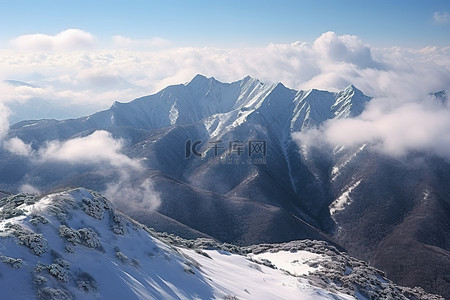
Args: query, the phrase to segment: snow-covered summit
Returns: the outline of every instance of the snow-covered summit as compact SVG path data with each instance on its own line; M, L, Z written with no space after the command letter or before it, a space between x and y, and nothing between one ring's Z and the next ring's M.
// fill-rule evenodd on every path
M111 126L131 126L135 128L154 129L176 124L190 124L213 117L229 120L231 115L232 122L223 126L231 125L239 116L238 111L246 111L246 115L257 112L263 115L269 122L273 119L281 117L294 123L302 122L302 126L292 130L299 130L313 124L318 124L330 118L358 115L370 99L354 87L350 86L337 93L316 90L300 91L289 89L282 84L264 83L248 76L238 81L230 83L223 83L213 78L208 78L202 75L196 75L189 83L170 86L153 95L142 97L128 103L122 103L116 102L109 110L95 114L89 118L90 122L107 123ZM298 107L303 107L305 111L303 120L298 120Z
M364 263L351 258L323 242L306 241L275 245L259 245L244 248L203 239L192 241L157 233L115 210L110 202L98 193L84 189L71 189L40 197L24 194L7 197L0 200L0 288L5 299L325 299L365 299L372 296L415 297L410 299L433 297L420 290L414 290L397 287L387 280L381 272L369 267ZM339 286L342 279L346 286Z
M340 118L357 115L362 112L367 101L371 100L352 85L337 93L315 90L299 91L288 88L281 83L264 83L257 79L248 76L240 80L230 83L223 83L212 77L208 78L202 75L196 75L191 81L185 84L172 85L167 87L155 94L139 98L127 103L116 102L108 109L76 120L54 121L55 126L60 128L55 131L42 129L43 133L33 137L33 141L40 140L65 139L81 131L89 132L100 129L112 132L116 128L132 128L136 130L154 130L170 126L185 125L201 125L208 133L210 138L220 136L235 128L246 126L263 126L270 129L275 136L287 136L294 131L304 130L312 126L316 126L332 118ZM47 127L45 120L33 122L31 130ZM30 124L20 123L12 127L13 131L19 130ZM54 136L53 132L59 136Z

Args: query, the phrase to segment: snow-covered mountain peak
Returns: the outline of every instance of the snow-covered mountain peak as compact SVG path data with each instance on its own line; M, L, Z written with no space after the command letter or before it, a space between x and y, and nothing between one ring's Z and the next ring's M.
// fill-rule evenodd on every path
M323 242L301 241L272 245L268 244L244 247L218 243L207 239L187 240L171 235L157 233L115 210L108 200L96 192L81 188L66 190L40 197L26 194L15 195L0 199L0 286L4 299L300 299L354 299L370 295L379 296L401 297L410 294L418 299L427 295L423 291L400 288L388 281L381 272L370 268L365 264L339 252L333 247ZM338 286L339 281L346 285Z
M279 82L277 83L276 84L276 88L277 88L284 89L282 88L287 89L287 88L283 83Z
M358 90L359 92L359 89L358 89L352 84L348 85L345 89L344 87L343 91L351 91Z
M430 93L428 94L433 97L437 100L441 102L442 104L446 104L448 101L448 94L446 90L441 90L436 92Z
M3 82L12 86L14 86L18 87L23 86L33 88L37 87L29 83L21 81L15 80L3 80Z
M313 126L317 126L329 119L351 117L359 115L364 109L366 103L370 101L371 97L365 96L362 92L352 85L351 85L336 93L321 90L313 89L306 91L298 91L294 100L295 106L293 112L293 116L291 120L291 131L302 131Z
M196 74L189 82L184 85L186 86L190 86L191 88L195 88L196 86L203 85L208 83L219 82L213 77L207 77L201 74Z
M339 118L353 117L361 114L364 109L366 104L371 98L365 95L358 89L352 85L350 85L341 91L335 94L336 100L331 109L336 117Z
M360 97L364 96L363 92L357 88L352 84L351 84L342 90L336 93L338 98L342 96L354 96L359 97L353 101L360 101Z
M196 83L201 82L209 79L205 76L201 74L197 74L186 84L184 85L188 85L192 84L195 85Z
M218 81L213 77L208 78L203 75L199 74L197 74L190 82L185 85L192 93L199 94L204 94L206 90L207 91L213 89L216 85L221 83Z
M169 86L155 94L139 98L127 103L115 102L110 109L79 120L86 124L105 129L113 127L130 127L138 129L155 129L178 124L184 125L202 122L212 123L207 119L218 118L216 122L220 123L226 120L226 124L218 124L217 128L227 129L232 123L234 128L238 124L243 124L251 119L255 122L265 121L264 126L273 125L274 133L290 127L292 131L303 130L311 126L318 125L331 118L338 117L354 116L362 112L365 103L370 98L365 96L352 85L337 93L333 93L314 89L307 91L297 91L286 87L281 83L264 83L255 78L248 76L240 80L230 83L223 83L213 78L208 78L199 74L194 77L189 83ZM256 112L263 117L251 118L247 117Z

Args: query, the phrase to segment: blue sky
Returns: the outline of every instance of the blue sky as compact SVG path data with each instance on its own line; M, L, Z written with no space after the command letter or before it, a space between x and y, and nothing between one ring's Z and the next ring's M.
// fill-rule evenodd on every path
M7 47L9 40L24 34L39 33L53 35L70 28L81 29L94 35L103 47L108 47L113 35L120 35L134 39L146 39L158 37L168 40L175 46L190 46L201 47L205 46L228 47L259 46L271 43L289 43L297 40L310 42L325 32L333 31L339 34L347 34L356 35L369 44L380 47L398 46L419 48L429 45L446 46L450 45L450 0L419 1L415 0L399 0L363 1L359 0L277 1L262 0L256 1L207 1L203 0L189 1L179 0L157 1L80 0L76 1L61 0L57 1L10 0L0 2L0 46ZM436 19L432 18L436 12L441 18Z

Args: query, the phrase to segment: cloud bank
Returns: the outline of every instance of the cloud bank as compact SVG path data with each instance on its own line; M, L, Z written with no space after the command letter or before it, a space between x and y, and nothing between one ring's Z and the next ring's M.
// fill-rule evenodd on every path
M102 192L108 199L114 199L116 204L120 205L123 210L141 210L146 211L151 210L155 210L161 205L161 199L159 193L155 191L152 181L148 178L138 185L133 185L129 178L121 178L119 181L108 184L106 190Z
M10 112L9 110L4 104L0 103L0 142L6 134L9 128L9 124L8 120Z
M429 93L440 90L450 90L450 47L427 47L422 49L390 48L376 48L366 44L359 37L351 35L339 35L333 32L325 32L312 43L298 41L288 44L270 44L264 47L234 49L179 47L171 47L169 42L156 38L145 40L135 40L122 36L113 36L114 49L106 50L74 51L77 46L92 46L95 39L91 34L77 30L68 30L54 36L29 36L16 38L11 42L20 48L20 40L29 49L51 49L55 51L0 51L0 80L13 79L26 83L21 85L0 84L0 113L7 115L12 103L29 103L36 98L46 99L56 109L69 108L73 111L91 113L108 107L115 101L127 102L137 97L154 93L168 85L186 82L199 73L227 82L238 80L248 75L266 82L283 82L286 86L297 89L315 88L336 91L352 83L374 99L364 114L355 119L343 121L333 121L318 130L317 135L330 142L352 145L356 143L370 143L381 152L396 155L415 150L432 151L446 157L446 137L448 105L437 106L425 96ZM46 151L70 152L63 144L57 144ZM444 23L448 15L437 13L434 21ZM0 124L0 132L6 126Z
M167 48L171 46L171 42L165 39L157 37L149 39L139 40L132 39L121 35L116 35L112 37L114 46L120 49L130 49L145 50L154 49Z
M123 142L120 140L115 140L109 132L103 130L99 130L85 137L74 138L63 142L57 141L51 141L36 153L38 161L43 162L52 161L56 161L74 164L93 164L106 163L106 164L116 168L129 168L139 170L141 167L139 163L131 159L127 156L121 153L123 146Z
M80 29L68 29L53 36L44 34L29 34L20 36L10 41L11 45L18 49L25 50L73 50L90 48L94 45L95 39L93 35Z
M136 209L149 209L153 210L158 208L161 202L159 194L154 188L151 180L146 177L144 168L140 160L131 158L122 153L124 145L123 140L114 138L109 132L102 130L98 130L87 136L74 138L64 141L50 141L40 148L35 150L28 144L24 143L21 139L14 137L3 142L3 148L12 153L29 160L37 166L49 163L53 164L57 163L62 164L60 168L67 168L64 164L72 166L75 170L78 166L87 166L98 172L116 173L114 177L111 181L106 183L106 188L102 193L117 204L128 208L132 207ZM29 184L22 184L20 191L35 193L40 193L38 189Z
M47 40L45 49L54 49L54 51L0 51L0 81L13 79L32 84L32 87L18 86L8 88L1 84L0 91L7 90L0 102L26 101L35 97L41 97L58 105L75 106L84 106L86 111L94 111L105 108L115 101L129 101L137 97L153 93L169 85L186 82L199 73L229 82L241 79L248 75L267 82L281 82L290 87L297 89L318 88L332 90L340 89L351 83L373 96L383 96L397 86L408 86L428 92L445 88L449 84L448 75L450 63L450 47L443 48L431 47L420 49L391 48L383 49L371 47L355 36L326 32L312 43L296 42L289 44L270 44L264 47L235 49L174 47L157 50L162 46L167 47L170 42L157 38L142 40L135 40L122 36L113 37L114 49L107 50L71 51L78 45L91 45L94 38L88 33L72 29L53 36L20 37L12 41L13 45L19 40ZM21 49L41 49L42 47L26 47ZM139 50L133 50L137 46Z
M424 96L422 101L403 103L394 107L386 107L383 102L387 99L374 99L365 111L357 118L334 120L327 121L323 126L302 132L293 134L294 139L302 146L334 147L338 146L353 147L365 144L372 150L396 158L401 158L412 152L419 152L436 155L450 160L450 105L440 97Z
M27 157L31 157L33 154L33 150L30 144L28 144L24 143L21 139L17 137L14 137L10 139L3 142L3 148L7 150L11 153L20 156Z

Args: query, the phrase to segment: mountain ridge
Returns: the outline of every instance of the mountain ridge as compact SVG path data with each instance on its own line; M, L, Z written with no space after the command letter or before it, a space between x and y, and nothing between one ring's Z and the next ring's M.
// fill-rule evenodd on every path
M28 194L20 194L0 199L0 240L3 246L0 252L0 284L2 295L10 299L97 299L101 298L178 299L256 299L276 297L287 299L360 299L364 297L390 297L416 299L442 299L437 295L426 294L422 289L412 289L396 286L380 271L372 268L325 243L307 240L273 245L268 244L240 247L229 244L222 244L210 239L187 240L150 229L115 210L112 203L97 192L79 188L64 190L39 197ZM296 262L287 263L296 257Z
M108 195L119 208L139 221L160 231L167 231L191 237L209 236L225 242L242 245L305 239L323 239L338 243L352 255L369 261L400 283L411 286L421 285L429 291L450 296L450 284L446 278L445 268L450 267L450 253L448 225L450 213L448 205L450 166L447 161L425 153L414 153L401 160L382 155L367 145L329 149L325 147L310 147L294 139L291 134L320 126L329 120L358 117L371 99L352 85L338 92L313 90L297 91L278 84L265 84L249 77L232 83L222 83L212 78L197 75L191 82L167 87L156 94L137 99L129 103L116 103L110 109L83 118L60 121L38 121L20 123L11 127L6 139L19 138L33 149L35 156L44 151L51 140L60 145L70 141L90 141L93 135L107 137L110 144L120 145L118 155L127 157L141 168L124 173L110 166L78 164L68 161L38 161L0 149L0 190L18 191L23 185L30 185L44 192L67 186L80 186L104 192L113 185L117 190L141 191L148 179L161 203L154 212L141 207L144 198L125 201L116 192ZM249 146L258 140L266 151L251 155ZM186 152L197 140L196 149L201 157ZM441 266L438 273L433 275L436 268L426 263L431 259ZM426 201L420 197L427 189L430 193ZM421 221L424 213L428 224ZM424 246L423 242L440 250Z

